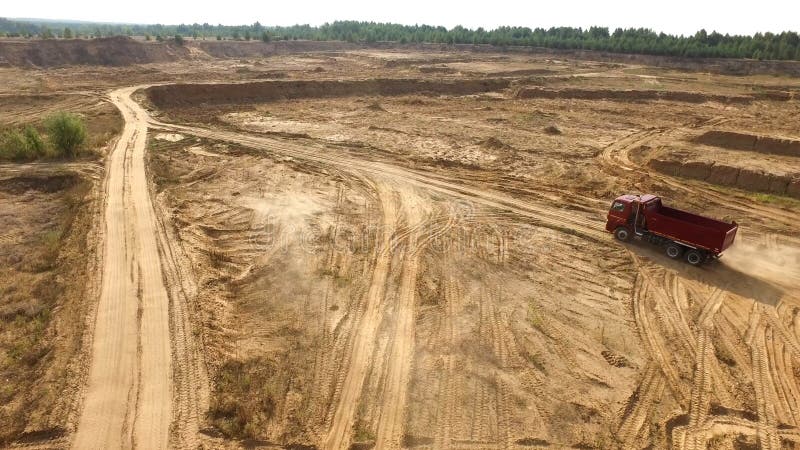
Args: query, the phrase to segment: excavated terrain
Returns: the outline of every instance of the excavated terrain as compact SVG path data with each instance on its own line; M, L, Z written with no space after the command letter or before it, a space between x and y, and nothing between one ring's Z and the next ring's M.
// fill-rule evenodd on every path
M130 295L133 344L116 338L113 318L84 330L96 339L81 349L93 363L84 379L85 393L72 409L84 413L66 424L53 442L63 445L133 443L198 448L443 449L546 448L794 448L800 446L800 201L800 135L791 119L800 113L800 80L786 76L728 76L542 55L372 49L255 56L242 49L234 61L207 54L186 61L114 68L87 68L97 88L62 69L46 71L0 69L27 105L39 95L116 91L106 97L122 110L127 125L109 158L105 213L97 217L107 228L104 282L114 283L119 272ZM667 204L740 224L736 245L719 260L698 268L667 258L657 246L617 242L604 230L607 207L621 193L655 193ZM103 375L116 367L99 335L138 355L119 364L139 368L132 379L105 388ZM83 405L104 405L117 422L107 426ZM135 392L125 402L113 396L129 382ZM116 232L134 254L114 252ZM99 315L116 304L100 292ZM141 370L166 360L172 372Z

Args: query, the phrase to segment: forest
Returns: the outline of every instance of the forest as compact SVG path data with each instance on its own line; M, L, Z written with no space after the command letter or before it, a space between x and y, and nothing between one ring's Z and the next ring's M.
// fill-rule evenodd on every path
M140 36L147 40L174 40L181 44L186 39L247 40L332 40L367 43L384 42L490 45L499 47L518 46L597 51L686 57L741 58L764 60L800 60L800 35L794 31L757 33L751 36L723 34L701 30L690 36L678 36L657 32L647 28L610 29L606 27L575 28L571 27L536 28L520 27L499 27L488 31L482 28L472 29L459 26L449 29L439 26L347 21L338 21L321 25L265 26L258 22L240 26L201 24L159 25L114 24L85 22L27 21L0 18L0 37L44 39L95 38L114 36Z

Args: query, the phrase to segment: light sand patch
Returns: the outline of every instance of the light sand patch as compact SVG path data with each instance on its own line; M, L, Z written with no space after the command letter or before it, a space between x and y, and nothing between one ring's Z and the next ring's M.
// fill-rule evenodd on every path
M159 133L155 135L155 139L160 140L172 142L178 142L184 139L184 136L180 134L176 133Z

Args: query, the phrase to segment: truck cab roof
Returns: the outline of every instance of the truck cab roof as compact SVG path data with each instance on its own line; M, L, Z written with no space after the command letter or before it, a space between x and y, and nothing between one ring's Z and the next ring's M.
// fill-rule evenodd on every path
M659 198L659 197L651 194L647 194L639 196L630 194L626 194L617 198L616 200L628 203L635 201L638 201L642 203L646 203Z

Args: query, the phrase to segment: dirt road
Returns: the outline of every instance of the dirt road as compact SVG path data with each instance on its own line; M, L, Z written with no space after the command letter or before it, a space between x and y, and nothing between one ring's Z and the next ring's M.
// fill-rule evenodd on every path
M157 223L148 190L143 157L145 150L147 126L145 113L129 98L135 87L111 92L111 100L121 111L125 120L124 131L109 158L107 177L105 184L106 196L102 284L91 351L92 356L83 409L73 444L74 448L167 448L172 412L172 374L169 317L169 299L164 284L157 240Z

